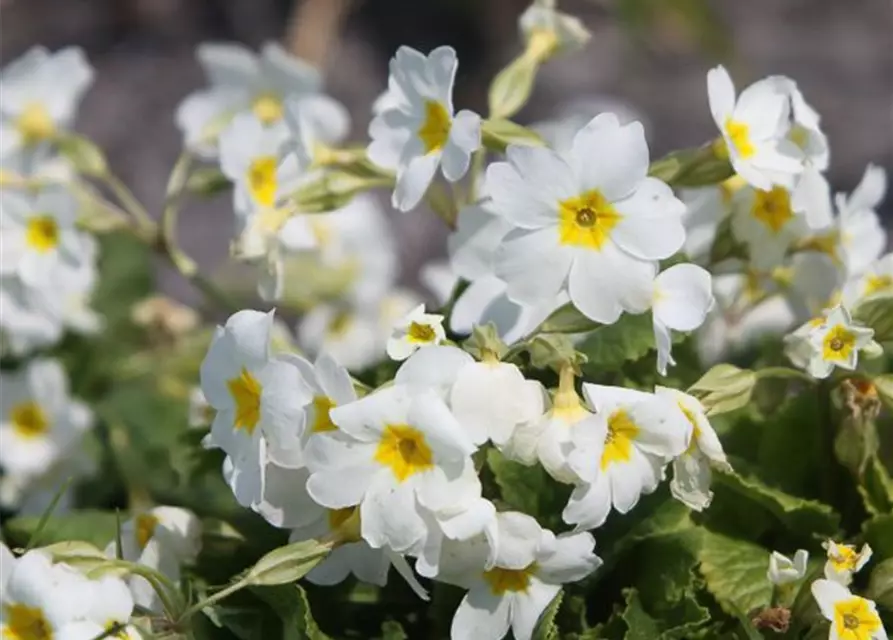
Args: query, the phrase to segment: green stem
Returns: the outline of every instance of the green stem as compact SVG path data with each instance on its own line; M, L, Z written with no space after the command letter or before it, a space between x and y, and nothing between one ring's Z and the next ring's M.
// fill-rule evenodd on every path
M244 579L234 583L186 609L176 622L179 624L184 623L195 614L244 588L248 586L248 581Z
M156 225L154 221L146 209L139 201L128 187L116 176L110 173L102 176L102 180L108 187L123 206L126 211L135 219L140 230L147 233L154 230Z

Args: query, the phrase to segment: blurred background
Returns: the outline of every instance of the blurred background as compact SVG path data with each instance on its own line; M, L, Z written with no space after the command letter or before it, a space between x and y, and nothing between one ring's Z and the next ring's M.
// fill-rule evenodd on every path
M426 51L444 43L456 47L460 61L455 103L485 114L488 82L520 49L517 20L529 0L0 0L0 62L3 66L37 43L54 50L67 45L82 45L97 71L96 82L83 104L77 128L105 148L116 171L151 209L158 212L168 174L181 145L172 117L181 98L205 84L192 52L201 41L238 41L253 47L273 38L324 69L328 92L346 104L353 116L352 139L365 141L371 102L386 86L388 59L401 43ZM719 61L728 65L739 87L768 74L781 73L795 78L809 102L820 112L832 149L831 183L835 190L852 190L869 161L893 169L893 2L885 0L560 0L560 9L578 15L594 35L584 51L552 60L541 70L532 100L516 119L527 124L559 116L581 100L590 108L631 109L644 121L654 158L674 148L695 146L716 135L706 102L705 72ZM228 197L191 204L182 217L182 246L212 272L226 262L233 218ZM416 284L419 265L444 253L445 230L437 217L415 213L393 216L404 263L404 283ZM162 290L188 301L196 294L175 274L159 263ZM889 227L893 216L893 200L889 191L881 212Z

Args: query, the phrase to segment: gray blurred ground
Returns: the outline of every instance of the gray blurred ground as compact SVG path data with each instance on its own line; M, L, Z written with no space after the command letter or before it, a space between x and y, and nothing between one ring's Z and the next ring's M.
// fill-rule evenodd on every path
M852 189L868 161L893 169L893 3L889 0L720 0L709 4L718 19L703 32L670 11L644 29L636 29L627 8L656 0L565 0L560 6L581 16L594 35L585 51L549 63L540 75L532 101L520 116L526 123L555 115L567 101L602 96L623 99L644 116L654 156L675 148L697 145L716 134L707 106L705 72L723 56L739 86L773 72L795 77L807 98L820 113L832 147L831 181L836 189ZM36 43L56 48L72 44L83 45L97 70L97 82L84 103L78 128L105 148L118 173L153 211L158 211L169 169L179 151L180 138L172 121L177 102L203 82L192 53L196 43L205 40L239 40L252 46L284 36L292 9L288 0L0 0L0 62L5 64ZM351 10L338 35L312 44L323 55L328 91L346 103L354 117L354 139L364 139L371 101L385 87L388 57L400 43L426 50L441 44L453 44L460 58L456 105L484 112L488 79L518 50L515 20L526 4L524 0L367 0ZM215 269L226 260L232 222L227 198L191 204L183 215L182 244L206 269ZM443 252L444 229L435 217L419 211L395 217L403 251L405 280L414 283L419 265ZM181 298L191 298L190 288L165 266L159 265L162 289ZM661 0L662 6L696 6L699 0ZM314 34L314 24L296 25L300 33ZM884 216L890 221L892 199L888 193Z

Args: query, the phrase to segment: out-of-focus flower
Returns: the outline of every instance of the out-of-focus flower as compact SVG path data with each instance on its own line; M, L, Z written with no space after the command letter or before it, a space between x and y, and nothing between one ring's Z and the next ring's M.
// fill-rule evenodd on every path
M556 7L556 0L535 0L519 19L519 25L526 44L525 54L540 62L560 53L570 53L583 47L592 36L578 18L558 11Z
M198 327L200 319L198 313L192 308L178 302L166 296L158 294L150 296L136 303L131 310L131 317L134 323L159 335L175 338L183 335Z
M862 273L851 278L845 283L842 294L842 303L851 309L858 301L872 295L893 292L893 253L888 253L876 261L868 265Z

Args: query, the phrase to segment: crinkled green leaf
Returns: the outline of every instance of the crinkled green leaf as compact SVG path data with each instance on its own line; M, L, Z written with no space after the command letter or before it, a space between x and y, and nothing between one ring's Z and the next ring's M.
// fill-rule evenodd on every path
M559 631L556 625L555 620L557 614L563 600L563 592L559 591L540 616L538 620L532 636L532 640L558 640L559 636Z
M624 314L615 324L598 327L578 346L578 350L587 356L588 362L582 367L585 374L596 374L620 369L627 362L638 360L653 350L655 346L651 314L636 315Z
M717 600L722 608L731 615L735 615L736 611L748 612L755 608L768 605L772 589L771 584L766 577L770 552L764 548L747 541L736 539L710 532L705 532L702 547L699 554L700 570L707 588Z
M875 455L869 459L863 471L858 488L866 509L872 515L881 515L893 513L893 479L881 460Z
M270 606L281 619L283 627L282 640L330 640L329 636L322 632L313 618L306 592L299 584L268 587L251 587L250 591Z
M887 293L880 293L868 297L859 302L852 310L853 319L874 330L873 339L880 343L893 342L893 294Z
M875 601L878 605L887 609L893 612L893 558L889 558L875 566L872 570L868 587L865 593L865 597Z
M884 515L876 516L863 524L863 531L865 539L871 546L874 551L874 556L876 560L880 560L889 558L893 558L893 513L889 513Z
M537 518L542 525L553 529L562 527L561 514L570 492L570 486L560 484L553 480L540 465L528 467L506 458L496 449L489 449L487 453L487 465L492 473L499 488L501 500L509 507Z

